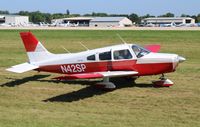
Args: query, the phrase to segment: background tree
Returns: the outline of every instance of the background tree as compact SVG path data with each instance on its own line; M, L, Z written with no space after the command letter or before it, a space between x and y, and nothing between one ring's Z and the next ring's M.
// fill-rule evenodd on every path
M107 17L109 15L106 13L100 13L102 12L98 13L92 12L91 16L102 17Z
M32 12L25 11L21 11L16 14L24 16L29 16L29 18L30 22L37 23L41 22L50 23L52 19L52 18L51 14L47 13L41 13L40 11Z
M5 10L7 11L0 10L0 14L10 14L9 11Z
M137 14L133 13L129 15L129 19L134 23L138 24L142 21L141 20Z
M111 14L108 16L115 17L127 17L128 19L129 15L127 14Z
M145 15L140 17L143 18L151 18L155 17L155 16L148 14Z
M67 8L66 13L52 13L54 14L47 13L43 13L39 11L32 12L26 11L20 11L17 13L11 13L13 14L25 16L29 16L29 18L30 22L37 23L41 22L50 23L52 19L57 19L71 17L77 17L82 15L78 14L70 14L70 12ZM87 16L87 17L91 16L98 17L110 17L108 16L117 17L126 17L130 19L133 22L137 24L140 24L142 19L146 18L155 17L155 16L148 14L147 14L143 16L138 16L137 14L133 13L129 15L127 14L110 14L104 13L98 12L100 13L93 12L90 14L84 14L83 16ZM192 15L192 16L186 14L182 14L181 17L189 17L194 18L197 23L200 23L200 14L196 15ZM157 16L160 17L172 17L176 16L172 13L169 12L163 15ZM6 11L0 10L0 14L10 14L9 11Z
M19 10L18 15L26 16L29 16L31 14L27 11L20 11Z
M52 19L56 19L63 18L65 16L61 13L55 13L53 14L52 15Z
M198 20L196 15L191 15L193 16L189 16L194 19L195 19L195 23L198 23Z
M181 14L180 18L181 17L192 17L189 15L185 14Z
M70 15L70 12L67 8L66 13L68 15Z
M172 13L169 12L163 15L157 16L160 17L174 17L176 16Z
M37 23L41 22L45 22L46 21L45 18L44 14L43 14L39 11L35 11L37 12L32 12L31 14L31 18L32 22Z

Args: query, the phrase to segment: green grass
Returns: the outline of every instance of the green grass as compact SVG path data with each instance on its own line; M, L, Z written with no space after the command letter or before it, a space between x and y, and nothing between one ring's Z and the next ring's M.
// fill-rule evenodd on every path
M187 61L181 64L176 72L168 74L166 76L176 84L169 88L153 88L151 84L151 80L156 80L158 76L141 77L135 82L138 84L124 82L119 80L115 82L119 88L111 92L107 92L98 90L92 87L97 80L87 81L89 80L83 80L63 82L57 82L50 79L56 75L47 73L28 72L23 74L13 74L4 70L12 65L19 64L26 61L27 57L19 35L20 30L0 30L0 85L3 87L0 87L0 126L5 127L11 127L15 126L24 127L30 126L59 127L69 126L80 127L116 127L120 126L127 127L138 127L142 126L153 127L196 127L200 126L200 68L200 31L88 31L80 30L82 31L48 30L44 31L40 30L36 31L32 31L48 50L54 53L59 53L66 52L60 47L63 46L72 52L84 51L84 48L80 46L79 42L83 43L90 49L121 43L120 39L115 35L118 33L128 42L136 43L141 45L150 44L162 44L161 52L175 53L187 58Z

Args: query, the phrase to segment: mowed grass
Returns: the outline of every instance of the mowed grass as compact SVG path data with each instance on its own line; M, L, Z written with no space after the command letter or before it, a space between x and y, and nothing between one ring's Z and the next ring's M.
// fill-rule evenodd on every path
M109 92L99 90L92 87L98 80L85 80L58 82L51 79L57 74L30 72L19 74L15 74L4 70L12 65L19 64L27 60L25 51L19 35L20 30L0 30L0 85L3 87L0 87L0 126L5 127L17 126L22 127L34 126L43 127L62 127L66 126L81 127L138 127L142 126L153 127L196 127L200 126L200 41L200 31L83 31L45 30L32 31L50 52L57 53L61 53L66 52L62 46L72 52L76 52L86 50L78 42L84 43L90 49L102 47L115 44L120 44L121 40L117 37L117 33L121 35L127 42L136 43L140 45L153 44L162 44L161 52L175 53L180 55L186 57L187 61L179 65L179 67L176 72L165 75L174 82L174 86L167 88L153 88L151 82L153 80L157 80L159 76L142 77L137 80L135 85L133 82L127 82L121 79L113 79L117 86L116 90Z

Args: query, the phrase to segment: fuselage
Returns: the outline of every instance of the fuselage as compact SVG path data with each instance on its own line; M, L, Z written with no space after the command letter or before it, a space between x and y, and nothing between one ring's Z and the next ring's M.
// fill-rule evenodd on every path
M159 74L167 73L175 71L176 68L180 60L179 56L175 54L158 53L154 53L149 51L148 50L133 44L123 44L121 45L110 46L108 47L95 49L77 53L58 54L47 60L38 62L33 64L36 64L40 67L36 70L40 71L51 72L65 74L73 74L88 73L95 72L116 71L136 71L139 73L136 76L154 75Z

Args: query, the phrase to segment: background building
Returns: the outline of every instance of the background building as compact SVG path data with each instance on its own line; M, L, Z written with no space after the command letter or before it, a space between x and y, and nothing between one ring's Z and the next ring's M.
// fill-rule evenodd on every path
M3 23L15 26L21 25L25 25L29 24L29 17L27 16L11 15L1 15L0 18L0 24L5 24Z
M121 27L132 26L132 21L129 19L125 17L96 17L90 21L90 26L95 27Z
M142 20L142 23L146 25L150 24L158 26L166 25L167 24L173 24L177 25L184 24L193 24L195 23L195 19L188 17L159 17L155 18L146 18Z
M94 18L88 17L72 17L74 18L69 18L57 19L53 19L51 22L56 25L56 24L59 25L64 24L62 25L69 26L87 26L88 28L90 21Z
M28 24L29 22L29 17L28 16L24 16L12 15L7 15L9 16L5 16L5 23L8 24L21 25Z
M132 25L132 21L129 19L125 17L74 17L72 18L55 19L54 19L50 22L56 26L85 26L90 27L88 26L93 27L123 27L130 26Z

